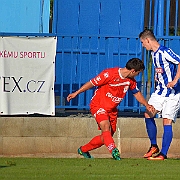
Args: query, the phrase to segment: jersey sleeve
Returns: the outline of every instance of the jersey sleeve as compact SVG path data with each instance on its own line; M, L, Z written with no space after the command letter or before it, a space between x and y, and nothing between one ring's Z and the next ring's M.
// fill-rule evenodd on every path
M139 90L137 86L137 83L135 79L132 79L130 82L130 88L129 88L133 94L137 94L135 93L139 92Z
M110 79L110 72L107 70L105 70L103 71L95 77L90 80L91 83L95 86L100 86L106 84L107 84L107 83Z
M173 52L170 48L167 48L165 51L165 56L168 61L170 61L175 64L179 64L180 62L180 56L179 56Z

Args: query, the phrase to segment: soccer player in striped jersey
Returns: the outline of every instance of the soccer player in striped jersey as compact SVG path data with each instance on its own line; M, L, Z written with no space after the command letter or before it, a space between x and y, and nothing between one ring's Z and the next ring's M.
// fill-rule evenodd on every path
M137 58L131 58L126 64L125 68L120 68L118 67L106 69L99 74L95 77L83 85L80 89L75 92L68 95L67 99L68 103L72 98L74 98L79 94L95 86L98 87L97 88L91 100L90 105L90 110L92 114L95 118L99 128L101 130L101 134L96 136L89 142L78 149L78 153L86 158L92 158L89 152L94 149L98 148L105 144L112 156L116 160L120 160L120 155L118 150L113 139L113 135L116 131L117 117L117 107L120 103L126 94L129 88L133 94L138 101L145 106L148 111L154 111L153 106L150 106L145 99L137 87L136 81L134 77L144 70L145 67L143 62Z
M151 51L152 58L153 64L155 68L155 77L156 83L155 92L151 96L148 102L150 104L156 109L154 113L145 112L145 121L146 125L147 133L149 137L151 145L148 152L143 156L149 160L163 160L167 158L167 154L173 137L172 122L175 123L178 111L180 107L180 84L179 80L180 76L180 56L174 53L171 49L164 46L160 45L152 31L147 29L139 34L139 37L143 47ZM154 118L157 113L161 113L163 119L163 123L164 131L162 139L162 147L159 153L159 148L157 144L157 127Z

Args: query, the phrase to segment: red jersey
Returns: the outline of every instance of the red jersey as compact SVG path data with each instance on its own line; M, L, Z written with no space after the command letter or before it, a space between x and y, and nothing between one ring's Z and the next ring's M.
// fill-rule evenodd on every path
M106 111L110 112L113 110L112 109L116 108L123 99L125 95L129 88L133 93L133 94L138 92L140 90L137 88L137 84L135 79L125 78L123 78L120 72L120 69L122 68L115 67L117 68L112 68L106 69L94 78L89 81L95 86L99 86L98 87L95 92L94 95L91 100L90 107L91 109L96 107L100 107L105 109Z

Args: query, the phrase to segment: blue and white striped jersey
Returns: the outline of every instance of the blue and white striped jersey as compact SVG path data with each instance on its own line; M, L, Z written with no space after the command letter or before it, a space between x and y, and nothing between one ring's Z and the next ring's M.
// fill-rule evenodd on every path
M179 56L172 51L171 49L164 46L160 45L159 49L155 52L151 52L152 57L154 66L155 66L155 77L157 81L157 83L155 93L158 93L156 94L161 95L167 97L172 93L176 93L180 92L180 83L178 80L178 82L173 89L169 88L166 87L169 81L170 83L174 78L176 74L177 68L177 66L180 62L180 56Z

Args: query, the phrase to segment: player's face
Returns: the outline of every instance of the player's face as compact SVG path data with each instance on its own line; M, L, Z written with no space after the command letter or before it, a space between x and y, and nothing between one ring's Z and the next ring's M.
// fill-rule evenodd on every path
M143 38L145 39L140 38L141 42L143 47L147 49L145 50L152 50L150 43L148 38Z

